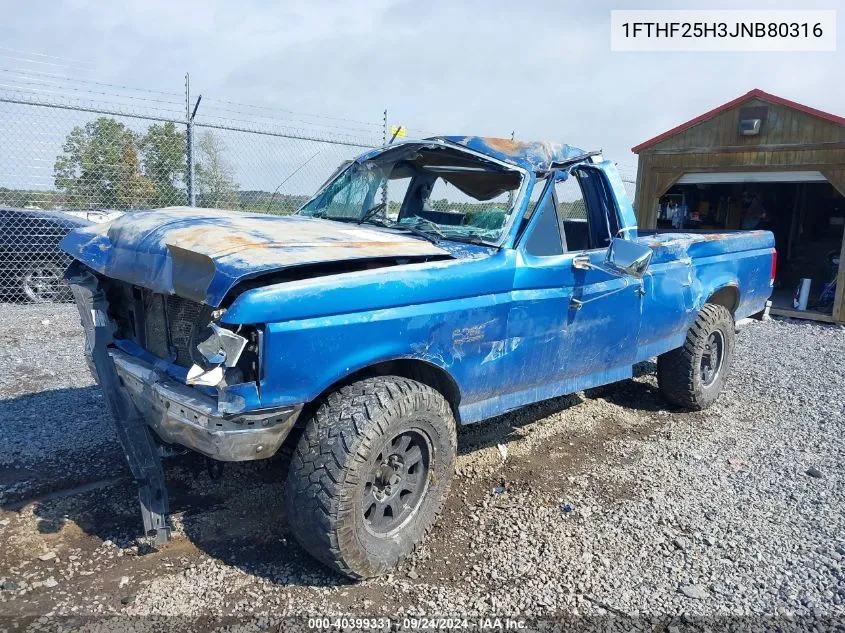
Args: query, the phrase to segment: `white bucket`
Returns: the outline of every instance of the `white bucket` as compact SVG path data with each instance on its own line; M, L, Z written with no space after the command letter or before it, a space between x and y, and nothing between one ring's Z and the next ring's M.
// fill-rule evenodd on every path
M810 292L811 282L812 280L808 278L802 278L796 290L793 300L793 307L801 311L806 311Z

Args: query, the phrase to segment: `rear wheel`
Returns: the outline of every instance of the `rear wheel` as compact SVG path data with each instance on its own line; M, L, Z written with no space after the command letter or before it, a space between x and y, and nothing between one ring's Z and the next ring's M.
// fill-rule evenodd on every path
M698 410L708 407L716 400L721 391L731 366L735 343L735 327L732 315L725 307L713 304L705 304L687 334L686 341L682 347L658 356L657 369L658 384L661 392L667 400L682 407Z
M427 385L400 377L386 376L366 379L341 388L329 396L309 421L294 453L285 487L286 504L290 527L295 537L310 554L335 570L354 578L372 577L385 572L397 565L425 535L443 504L453 476L456 451L455 422L449 405L441 394Z

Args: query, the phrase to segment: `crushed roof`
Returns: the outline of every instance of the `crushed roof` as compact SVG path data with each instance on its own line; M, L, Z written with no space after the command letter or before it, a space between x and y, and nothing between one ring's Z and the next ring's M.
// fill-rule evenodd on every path
M565 144L549 141L521 141L503 138L472 136L440 136L435 138L467 147L472 150L492 157L504 162L516 165L531 171L547 171L555 163L561 163L586 154L585 150Z

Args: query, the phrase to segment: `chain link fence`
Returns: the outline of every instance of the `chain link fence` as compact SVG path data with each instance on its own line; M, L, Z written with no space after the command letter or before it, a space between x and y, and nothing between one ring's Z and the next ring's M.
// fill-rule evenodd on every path
M70 298L61 277L70 260L57 246L67 232L82 225L105 221L136 210L186 205L286 215L295 212L343 162L385 142L386 119L367 121L302 113L205 97L191 98L188 81L183 92L152 91L31 71L0 69L0 300L24 302L62 301ZM445 212L470 205L474 211L493 214L510 200L508 195L483 207L448 190L431 192L434 209ZM391 183L390 209L398 203ZM627 187L634 183L623 174Z
M134 210L186 205L278 214L294 213L342 162L383 143L384 121L368 122L301 114L212 99L191 103L187 94L143 91L140 95L122 87L83 81L81 88L65 79L43 73L9 76L0 70L0 300L23 302L63 301L71 298L61 277L70 260L57 246L66 233L80 226L111 219Z

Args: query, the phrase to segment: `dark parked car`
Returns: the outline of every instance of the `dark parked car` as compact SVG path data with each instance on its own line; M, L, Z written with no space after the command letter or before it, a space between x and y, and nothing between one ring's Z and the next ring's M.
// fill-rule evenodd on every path
M63 279L63 274L72 259L58 248L58 244L67 233L74 229L90 225L90 221L59 212L39 210L0 208L0 300L41 302L50 301L66 301L72 298L69 288Z

